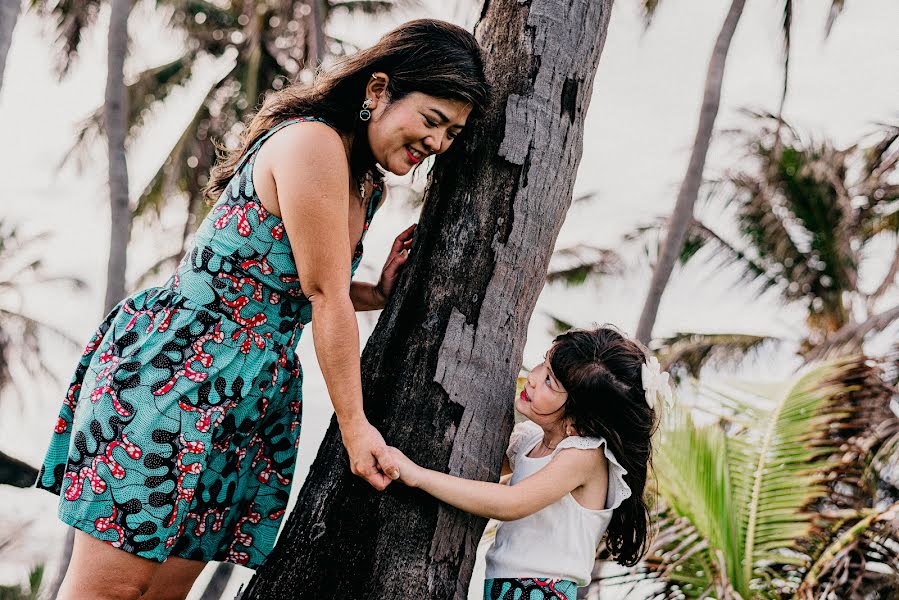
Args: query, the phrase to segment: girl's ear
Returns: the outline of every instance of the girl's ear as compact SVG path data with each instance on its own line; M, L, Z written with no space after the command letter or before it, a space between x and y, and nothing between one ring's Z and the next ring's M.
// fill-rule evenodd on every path
M567 436L578 436L579 434L574 426L569 422L566 426L565 431Z

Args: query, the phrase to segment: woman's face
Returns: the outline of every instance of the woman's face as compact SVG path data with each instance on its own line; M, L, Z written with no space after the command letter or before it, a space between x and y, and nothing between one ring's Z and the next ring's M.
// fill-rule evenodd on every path
M417 92L413 92L396 101L388 101L385 93L367 95L375 102L371 109L372 116L368 126L368 137L373 156L380 166L397 175L405 175L429 155L445 152L465 125L471 110L471 105L461 101L438 98Z
M535 366L528 374L524 389L515 401L515 409L530 420L542 426L549 426L559 421L562 414L564 405L568 397L568 393L552 372L548 353L541 364Z

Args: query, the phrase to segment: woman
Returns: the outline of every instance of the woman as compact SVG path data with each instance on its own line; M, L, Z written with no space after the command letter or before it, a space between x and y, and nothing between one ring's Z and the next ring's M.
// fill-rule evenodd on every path
M312 89L294 86L272 95L248 126L241 149L225 155L213 173L206 192L218 199L197 234L194 244L166 286L144 290L125 299L111 312L85 350L64 403L37 486L60 494L59 518L77 529L72 559L60 598L184 598L207 560L228 561L256 568L271 549L288 500L300 427L302 371L294 351L305 324L313 322L317 354L354 472L382 491L396 473L383 439L363 413L357 325L353 311L382 309L405 262L415 226L397 236L377 285L350 281L361 258L364 234L385 193L379 167L402 176L430 155L445 153L488 98L479 49L471 33L433 19L407 23L318 78Z

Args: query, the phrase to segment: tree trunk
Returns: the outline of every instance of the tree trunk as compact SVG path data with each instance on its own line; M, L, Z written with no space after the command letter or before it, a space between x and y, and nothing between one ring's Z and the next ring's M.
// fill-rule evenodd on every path
M328 10L327 7L327 0L314 0L310 3L311 11L308 19L309 25L307 35L305 63L307 68L315 69L321 66L327 51L324 30Z
M127 25L130 4L129 0L112 0L108 45L108 69L104 110L109 160L109 180L111 225L110 248L107 275L107 285L104 303L107 311L117 304L125 295L126 252L130 236L131 216L129 204L128 181L125 147L125 141L128 130L127 96L123 72L128 40Z
M693 215L694 206L702 180L705 162L719 107L726 59L732 38L743 11L745 0L733 0L715 44L708 68L698 126L686 174L679 191L674 209L668 224L666 237L655 266L644 306L639 321L636 336L640 342L646 345L650 342L661 299L675 264L681 252Z
M221 562L217 564L214 572L204 591L198 600L220 600L233 573L234 568L233 564Z
M0 484L11 485L16 487L25 488L31 487L34 483L37 477L38 473L37 469L26 463L10 456L0 451Z
M130 0L111 0L111 12L108 36L108 69L105 95L104 114L109 160L108 172L110 197L110 245L107 274L107 284L104 302L104 314L112 309L125 295L126 253L131 231L131 212L129 204L128 179L125 149L125 141L128 129L127 95L123 71L128 41L127 24L130 7ZM49 586L49 597L56 598L69 565L74 541L74 528L69 527L63 546L62 555L56 577Z
M0 0L0 89L2 89L4 75L7 56L12 40L13 33L16 25L20 10L21 0Z
M513 398L528 323L543 284L551 251L572 198L572 189L582 149L583 123L610 17L612 0L593 0L571 3L566 0L486 1L476 34L484 50L487 77L494 87L494 104L472 129L467 148L457 147L436 163L409 264L361 356L366 414L388 440L425 466L467 478L496 481L512 424ZM424 494L395 484L381 495L351 473L334 419L276 547L250 584L242 599L346 598L356 600L382 598L466 599L477 546L486 521L440 504Z

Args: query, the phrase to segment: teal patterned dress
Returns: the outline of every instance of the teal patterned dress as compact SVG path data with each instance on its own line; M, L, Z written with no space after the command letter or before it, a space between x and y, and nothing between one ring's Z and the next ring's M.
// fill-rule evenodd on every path
M199 561L226 561L255 568L272 548L285 510L294 472L302 409L302 371L295 350L305 324L311 322L311 305L301 290L295 263L282 220L264 209L253 187L252 170L258 148L276 130L316 118L298 118L279 124L253 145L239 163L231 181L199 229L193 246L166 285L134 293L111 311L85 349L63 404L36 486L60 495L59 516L64 522L127 552L161 562L171 555ZM383 192L377 182L367 210L363 238ZM363 248L361 239L352 259L353 274L361 259Z

